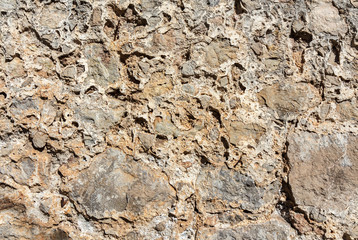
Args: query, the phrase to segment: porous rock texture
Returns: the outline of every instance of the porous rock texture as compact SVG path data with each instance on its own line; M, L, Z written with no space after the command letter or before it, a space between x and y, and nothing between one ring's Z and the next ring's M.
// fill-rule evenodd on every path
M77 0L0 0L0 239L201 239L260 239L275 240L358 239L358 23L358 0Z

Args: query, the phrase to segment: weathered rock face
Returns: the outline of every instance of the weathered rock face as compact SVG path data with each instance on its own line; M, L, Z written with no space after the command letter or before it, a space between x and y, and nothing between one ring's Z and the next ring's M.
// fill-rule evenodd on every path
M232 209L239 208L247 211L254 212L258 211L262 206L272 204L277 196L279 192L279 182L274 182L267 186L256 186L254 181L250 176L246 176L234 170L230 170L225 166L221 168L203 168L197 179L196 186L198 194L198 210L205 212L220 212Z
M0 239L282 239L358 239L357 181L358 109L357 105L358 73L358 0L185 0L96 1L92 0L1 0L0 8Z
M271 86L264 89L258 93L258 98L260 98L262 104L265 105L273 110L277 113L279 118L287 118L291 115L306 111L310 108L317 106L321 101L318 90L310 84L297 84L293 83L291 84L287 84L282 86L276 85Z
M288 139L289 143L288 154L290 161L291 168L289 176L289 182L292 189L292 193L297 205L308 210L311 214L314 220L321 222L325 222L330 220L342 223L346 232L353 238L358 238L358 233L356 227L357 204L358 172L358 137L353 135L340 133L324 135L306 132L298 132L290 135Z
M296 239L295 233L288 223L282 219L274 216L267 221L256 223L250 224L247 226L243 226L235 228L224 228L216 229L204 228L199 230L198 235L198 239L202 240L207 239L213 240L226 239L245 239L252 240L256 239L269 240L269 239L276 240L281 240Z
M170 208L174 201L175 192L169 184L166 176L156 170L150 168L133 160L127 160L125 154L115 149L109 149L104 153L96 156L88 169L82 170L80 174L74 179L69 168L59 169L64 176L67 176L72 179L64 186L64 190L69 192L70 198L78 202L79 206L84 208L87 214L98 219L114 217L126 212L125 216L130 219L132 215L148 218L165 213L165 209Z

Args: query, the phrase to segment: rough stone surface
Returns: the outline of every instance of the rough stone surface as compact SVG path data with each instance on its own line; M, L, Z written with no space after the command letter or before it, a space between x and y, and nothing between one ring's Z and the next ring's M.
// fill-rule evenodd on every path
M358 111L357 103L358 75L358 0L148 0L122 1L106 0L0 0L0 239L164 239L296 239L301 240L342 239L347 240L358 239L357 181Z
M74 177L65 165L60 168L61 174L72 179L63 187L64 191L68 191L70 197L86 210L87 214L98 219L105 218L112 218L126 211L127 218L132 218L132 216L143 215L140 217L149 217L162 214L161 209L170 207L173 203L175 192L169 184L164 174L149 168L133 160L127 160L125 154L115 149L109 149L104 153L96 156L88 169L81 171L78 177Z
M289 182L292 189L293 196L298 207L304 208L312 214L314 221L318 214L318 221L322 221L326 224L331 224L331 222L338 222L343 225L343 230L353 238L358 238L358 233L356 227L357 206L358 172L358 137L347 133L323 134L304 132L297 132L288 136L289 141L288 156L290 162L291 168L289 176Z
M272 216L271 218L265 221L259 221L256 223L251 223L246 226L242 226L235 228L222 228L216 229L204 228L199 230L198 239L203 240L208 239L212 240L231 239L237 239L254 240L258 239L267 240L286 240L295 239L295 231L290 227L288 223L283 220L283 219L276 216Z

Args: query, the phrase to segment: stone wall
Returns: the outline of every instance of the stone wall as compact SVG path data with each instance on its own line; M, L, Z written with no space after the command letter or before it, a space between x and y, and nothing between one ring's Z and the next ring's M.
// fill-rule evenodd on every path
M358 239L358 0L352 0L54 0L0 0L0 239L146 239L181 240L228 239L277 240Z

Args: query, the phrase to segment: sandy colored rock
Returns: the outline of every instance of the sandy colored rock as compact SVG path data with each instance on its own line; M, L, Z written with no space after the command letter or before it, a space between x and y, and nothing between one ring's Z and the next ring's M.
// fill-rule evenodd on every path
M78 177L69 182L69 196L84 208L89 215L98 219L103 218L115 217L122 214L134 220L134 217L147 217L163 213L170 207L174 200L175 192L166 180L166 176L155 170L126 158L125 154L115 149L109 149L104 153L97 156L93 161L88 169L80 173ZM141 214L145 212L145 216Z
M285 118L292 114L300 113L318 105L320 101L319 91L311 85L307 84L300 83L298 84L289 84L279 85L277 84L264 89L258 93L258 96L260 103L274 110L278 113L279 117Z
M294 230L281 218L274 217L266 221L254 224L247 226L241 226L234 228L230 228L212 229L208 228L200 229L198 235L198 239L208 239L212 240L227 239L256 239L269 240L267 239L281 240L296 239L296 235Z
M230 170L225 166L220 169L216 169L209 167L203 169L199 175L196 183L198 195L198 207L200 211L206 211L211 212L228 210L231 207L254 212L263 206L274 201L275 195L278 195L278 183L271 183L273 184L265 187L257 186L252 178L234 170Z
M350 120L357 121L358 119L358 109L354 103L348 102L347 101L337 104L337 112L339 113L343 120L349 121Z
M356 238L358 236L353 234L354 216L356 213L356 189L358 184L357 177L357 143L358 139L356 136L348 134L336 134L322 135L314 133L302 132L297 132L289 136L289 142L288 155L291 167L289 177L289 181L292 188L292 192L296 202L299 206L317 209L324 212L324 215L336 221L345 222L347 227L344 227L346 232L350 232L352 237Z
M260 139L260 138L265 132L265 128L255 123L246 123L239 121L235 121L230 123L229 129L229 133L230 143L235 144L233 145L238 145L245 142L252 140L257 143Z
M275 0L187 0L183 1L153 0L127 1L59 0L53 1L1 0L0 8L0 239L73 239L78 240L127 239L159 240L232 239L295 239L299 240L340 239L348 240L358 238L356 160L358 128L357 99L358 80L357 49L358 18L355 0L321 0L303 1Z
M41 132L37 132L32 135L32 142L35 148L40 149L42 149L46 144L48 138L47 134Z
M310 14L312 27L315 32L320 33L328 33L333 35L344 34L347 32L348 28L343 19L340 17L338 9L336 8L330 3L319 2L318 5L313 8Z
M18 58L14 58L12 61L7 64L7 68L10 76L14 78L21 77L25 77L25 73L26 74L23 66L23 62L22 60Z

